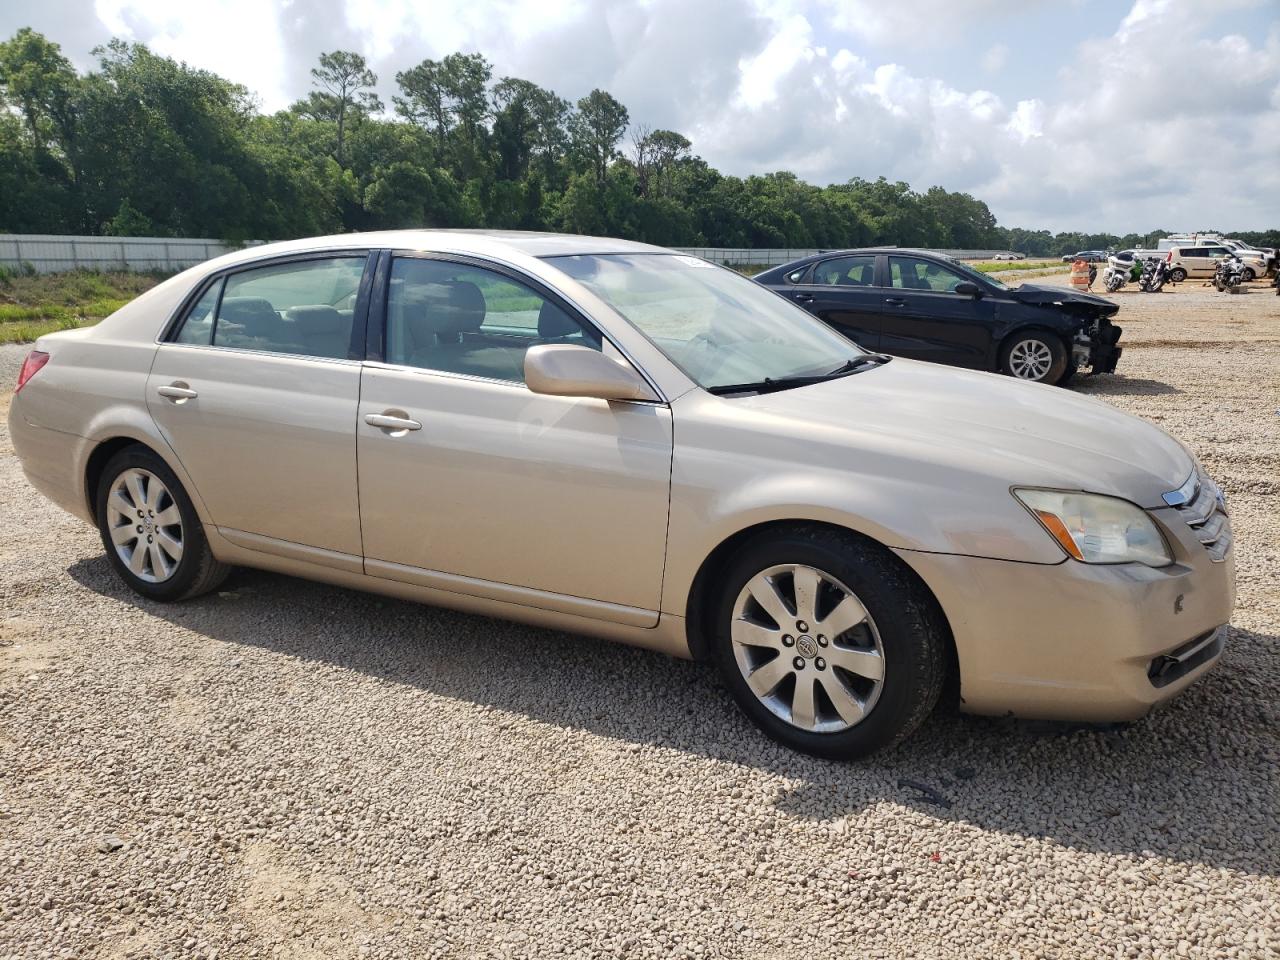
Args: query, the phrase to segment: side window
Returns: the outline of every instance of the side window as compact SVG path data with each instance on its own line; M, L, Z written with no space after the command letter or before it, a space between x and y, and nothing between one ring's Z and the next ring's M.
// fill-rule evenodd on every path
M348 358L356 299L366 257L342 257L311 260L253 268L229 275L222 281L221 298L207 305L209 311L217 310L212 321L212 343L216 346L336 359ZM191 312L178 337L179 342L209 343L209 339L188 339L202 334L200 311L206 307L207 293Z
M602 336L524 284L496 272L473 266L429 259L397 258L392 264L387 302L387 362L439 371L524 383L524 355L530 346L553 343L575 344L602 350Z
M221 278L209 286L189 311L175 339L179 343L198 345L208 345L212 342L213 322L215 312L223 286Z
M937 263L911 258L890 256L889 260L891 283L894 288L917 290L927 292L954 292L956 286L964 280L961 275Z
M864 255L836 258L820 262L815 269L812 283L820 285L859 286L874 286L874 273L875 259L874 255Z

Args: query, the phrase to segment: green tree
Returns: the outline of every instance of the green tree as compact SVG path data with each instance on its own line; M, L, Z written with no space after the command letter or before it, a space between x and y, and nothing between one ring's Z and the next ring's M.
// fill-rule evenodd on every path
M576 112L570 117L569 128L572 144L589 169L593 172L598 185L604 186L609 163L618 155L618 145L628 126L629 116L625 107L604 90L596 89L578 101Z
M335 159L340 167L345 167L344 150L347 128L350 123L382 110L384 105L372 89L377 83L376 74L368 68L365 59L359 54L340 50L321 54L318 67L312 68L311 73L314 84L319 88L293 106L295 110L317 120L333 123L336 127Z

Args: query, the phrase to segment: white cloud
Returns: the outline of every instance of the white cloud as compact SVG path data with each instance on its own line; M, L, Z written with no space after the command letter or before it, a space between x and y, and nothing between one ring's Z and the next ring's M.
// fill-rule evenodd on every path
M285 105L309 88L308 71L321 51L341 48L362 51L379 74L384 101L395 91L394 72L455 50L480 51L493 61L496 75L525 76L573 100L600 86L626 103L635 122L681 130L718 169L741 175L788 168L819 184L884 174L922 189L936 183L986 199L1002 222L1017 225L1121 230L1204 225L1275 226L1280 168L1280 21L1257 30L1258 15L1276 0L1223 0L1209 19L1185 16L1172 0L1136 0L1126 9L1103 3L1101 17L1071 0L1054 9L1084 42L1066 42L1054 27L1033 23L1025 0L920 0L897 4L873 0L542 0L225 0L183 4L166 0L49 0L21 16L57 39L108 31L237 80L259 93L268 110ZM1178 175L1188 157L1210 158L1239 188L1224 191ZM1035 43L1034 74L1011 53ZM16 29L15 17L0 6L0 26Z
M984 53L981 59L981 66L986 73L993 74L999 73L1006 65L1009 55L1009 47L1003 43L996 43L989 47Z

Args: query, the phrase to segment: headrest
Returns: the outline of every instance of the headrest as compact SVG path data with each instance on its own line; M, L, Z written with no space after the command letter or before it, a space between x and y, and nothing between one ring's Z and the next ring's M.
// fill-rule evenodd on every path
M286 318L294 323L305 335L340 333L344 326L344 319L337 309L328 305L299 305L286 310Z
M260 297L223 297L219 314L219 318L235 322L244 322L256 319L277 319L277 315L269 301Z
M581 327L559 307L550 301L544 301L539 312L537 329L539 337L543 339L554 339L570 336L579 332Z
M482 293L476 284L464 281L449 281L444 283L418 285L413 288L412 299L408 299L401 308L405 322L416 342L424 342L437 334L454 334L479 330L483 322L487 308Z

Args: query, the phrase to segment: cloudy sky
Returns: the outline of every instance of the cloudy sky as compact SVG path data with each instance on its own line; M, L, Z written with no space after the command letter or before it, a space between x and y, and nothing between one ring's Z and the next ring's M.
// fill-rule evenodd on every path
M633 122L681 130L714 167L740 175L787 168L818 184L883 175L923 189L935 183L984 198L1004 225L1087 230L1254 229L1280 227L1280 0L1216 0L1208 6L1161 0L566 0L6 0L0 4L0 35L28 24L52 37L81 68L92 66L91 47L114 35L145 43L160 52L222 74L255 90L266 110L281 108L308 90L310 68L321 51L343 48L363 52L379 75L381 96L389 104L397 70L457 50L483 52L499 75L524 76L572 100L602 86L628 106Z

